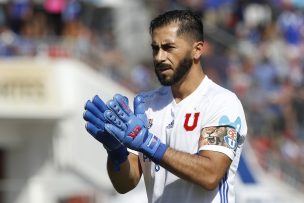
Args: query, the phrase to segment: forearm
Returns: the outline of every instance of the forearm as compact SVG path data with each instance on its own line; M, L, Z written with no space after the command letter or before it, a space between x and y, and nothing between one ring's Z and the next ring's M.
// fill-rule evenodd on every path
M217 186L224 175L231 162L229 158L221 153L217 152L210 152L206 151L196 155L183 152L177 151L171 148L168 148L165 153L161 161L161 166L165 168L174 174L181 178L199 185L205 189L209 190L213 190ZM219 156L222 160L220 163L218 160Z
M135 188L139 181L141 177L141 172L142 174L138 160L138 156L134 155L135 154L130 153L127 160L123 163L120 166L119 171L116 170L114 165L110 159L108 159L107 166L108 174L113 185L117 192L122 193L122 194L127 192Z

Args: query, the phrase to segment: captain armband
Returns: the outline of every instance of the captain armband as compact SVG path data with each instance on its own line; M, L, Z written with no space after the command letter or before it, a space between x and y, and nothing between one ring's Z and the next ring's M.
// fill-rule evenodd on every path
M207 127L202 129L200 133L199 146L200 149L207 145L212 145L223 146L235 151L237 149L238 145L238 138L239 136L237 132L234 128L227 126L217 126L215 127Z

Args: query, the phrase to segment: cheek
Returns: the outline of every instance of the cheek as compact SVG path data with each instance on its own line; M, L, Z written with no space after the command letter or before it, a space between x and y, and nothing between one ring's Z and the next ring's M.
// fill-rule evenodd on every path
M192 58L192 50L182 50L184 51L180 51L173 54L171 56L175 61L176 62L180 62L186 58Z
M174 54L170 54L172 55L169 55L167 59L168 59L168 60L171 64L171 65L175 67L178 66L182 58L180 55Z
M173 57L167 59L171 62L171 63L174 68L176 68L181 65L182 61L184 60L184 56L175 56Z

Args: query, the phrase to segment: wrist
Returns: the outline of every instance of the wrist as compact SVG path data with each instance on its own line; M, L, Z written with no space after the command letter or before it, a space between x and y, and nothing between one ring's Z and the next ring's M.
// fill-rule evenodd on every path
M166 145L162 143L160 143L157 149L153 155L152 157L149 157L154 163L159 164L163 157L167 149L167 145Z
M167 146L161 142L159 138L156 136L150 133L149 134L149 139L146 140L143 147L141 151L146 155L154 162L158 164L160 162L164 155L167 149Z
M129 152L128 152L126 147L123 145L120 146L120 147L113 150L108 150L107 148L108 157L114 165L115 169L115 170L119 171L119 166L128 159Z

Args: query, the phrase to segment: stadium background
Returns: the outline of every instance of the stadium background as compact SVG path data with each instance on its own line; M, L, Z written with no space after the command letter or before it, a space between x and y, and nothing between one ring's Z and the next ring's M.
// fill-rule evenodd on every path
M154 70L151 58L148 28L150 19L162 12L171 9L190 8L201 14L204 22L206 38L204 46L205 50L202 61L204 70L213 80L236 93L242 101L245 109L249 130L243 158L241 159L238 181L237 198L239 203L259 202L299 202L303 201L304 168L304 61L302 56L304 52L304 2L300 0L216 0L127 0L0 0L0 203L59 203L146 202L145 192L142 182L131 194L121 195L116 194L110 184L105 169L106 153L102 147L85 132L82 116L84 101L99 93L106 101L116 92L126 93L131 99L135 93L158 86L154 76Z

